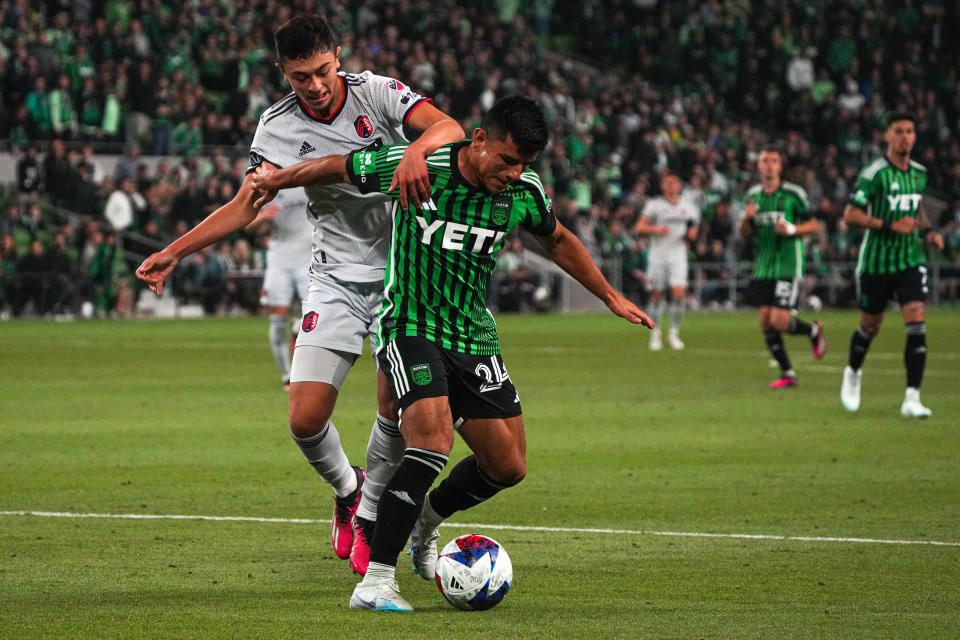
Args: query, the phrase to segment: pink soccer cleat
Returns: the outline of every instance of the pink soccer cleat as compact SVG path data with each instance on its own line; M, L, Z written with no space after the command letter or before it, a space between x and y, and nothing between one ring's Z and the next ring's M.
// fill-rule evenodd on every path
M820 359L825 355L827 348L825 337L823 331L823 326L822 322L818 321L814 323L816 330L815 334L811 338L812 352L816 359Z
M335 497L335 508L331 524L331 539L334 550L337 556L342 559L350 558L353 541L353 534L352 521L360 501L362 487L365 477L365 472L359 467L354 466L353 468L357 475L357 488L353 493L343 498Z
M375 522L360 517L355 515L353 521L353 536L352 547L350 553L350 565L353 571L361 576L365 576L368 568L371 548L370 546L373 538Z
M770 383L769 387L772 389L778 389L790 387L795 387L798 385L798 381L796 377L784 376Z

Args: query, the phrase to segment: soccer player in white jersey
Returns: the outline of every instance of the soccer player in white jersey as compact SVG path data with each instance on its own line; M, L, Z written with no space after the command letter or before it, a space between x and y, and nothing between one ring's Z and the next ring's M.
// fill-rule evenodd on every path
M257 230L261 225L269 224L269 234L266 257L266 266L259 305L269 313L269 326L268 337L271 350L281 374L282 383L288 392L290 387L290 365L291 351L287 336L287 326L291 300L304 300L307 295L308 273L312 252L312 225L306 213L307 197L303 188L298 188L281 191L270 204L262 209L256 219L247 227L248 231ZM293 326L294 339L299 328L299 322Z
M648 270L652 285L650 314L657 326L651 333L649 348L655 351L662 349L660 322L666 306L665 291L669 288L671 294L670 309L670 328L668 334L668 343L675 350L684 349L684 344L678 336L683 317L688 275L687 242L695 242L701 213L694 204L681 196L682 183L677 175L668 172L663 175L660 182L662 195L648 200L634 229L634 233L650 235Z
M391 199L378 193L362 195L354 186L340 184L307 186L308 212L314 225L309 287L291 367L290 428L295 442L320 476L333 487L336 495L331 537L335 552L361 574L366 572L379 495L402 459L405 446L399 429L397 407L383 372L377 374L378 415L368 443L366 476L360 468L351 466L341 446L339 434L330 420L342 381L361 352L363 337L375 338L391 229ZM263 113L253 139L247 176L234 199L161 251L147 258L136 272L159 295L164 280L182 258L248 225L258 213L254 204L260 197L250 185L252 172L262 165L281 168L315 157L404 142L404 127L422 133L407 149L392 181L399 191L400 206L421 205L431 194L425 157L443 145L464 139L461 125L399 81L365 72L359 75L338 74L340 49L327 22L320 16L298 16L275 31L278 66L294 91Z

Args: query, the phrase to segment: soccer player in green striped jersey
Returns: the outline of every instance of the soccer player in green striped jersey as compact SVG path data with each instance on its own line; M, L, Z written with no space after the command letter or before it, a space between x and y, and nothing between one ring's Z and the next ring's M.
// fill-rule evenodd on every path
M809 337L814 355L818 359L825 355L826 345L821 322L808 323L798 318L795 313L804 267L804 250L803 235L818 232L819 223L809 215L806 191L796 185L781 180L782 156L777 148L764 148L758 156L758 168L762 182L748 190L749 198L739 231L743 237L754 239L755 271L747 294L748 302L759 307L758 316L767 346L781 368L781 376L770 384L770 388L776 389L797 386L797 377L783 343L781 332Z
M503 489L519 483L525 475L525 439L519 397L503 363L493 317L485 307L486 292L496 254L511 231L520 225L535 235L549 256L623 319L652 328L652 320L606 281L579 240L556 220L538 175L528 169L547 143L547 127L539 107L531 100L518 96L500 100L484 117L472 139L446 146L427 157L433 197L419 207L395 208L391 255L386 276L378 358L391 381L401 409L401 429L407 445L404 459L380 499L368 571L350 599L351 609L409 611L413 608L399 593L394 575L397 559L409 536L415 569L425 579L434 580L437 555L437 529L444 518L489 499ZM403 146L312 160L277 171L259 169L253 181L265 202L276 189L318 182L352 182L363 192L388 192L393 168L402 155ZM473 451L427 496L427 492L447 462L456 429Z
M919 391L924 371L926 356L925 297L928 289L924 240L939 251L943 248L943 238L930 228L930 221L921 203L927 182L927 168L909 158L916 139L914 117L907 113L893 113L888 118L885 139L888 146L887 154L860 171L843 218L849 226L864 228L855 274L861 322L851 338L848 366L844 370L841 388L841 402L847 410L853 412L859 409L862 372L861 368L871 341L879 331L887 303L892 300L899 302L906 330L905 361L907 385L900 413L906 417L928 417L932 411L920 402Z

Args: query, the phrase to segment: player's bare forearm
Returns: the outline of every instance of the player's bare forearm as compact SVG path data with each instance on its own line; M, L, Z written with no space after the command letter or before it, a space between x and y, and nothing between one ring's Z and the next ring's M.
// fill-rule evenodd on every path
M247 226L258 215L254 203L256 195L251 186L251 178L248 174L234 199L219 208L195 227L160 251L148 257L136 270L136 276L150 286L158 295L162 294L163 282L181 259L205 247L210 245Z
M395 171L388 192L397 188L401 207L406 210L410 199L418 207L431 196L431 185L426 163L426 157L444 145L464 139L462 127L454 120L428 103L421 103L413 112L408 122L409 127L422 132L419 138L408 146Z
M331 155L299 163L285 168L272 171L258 171L254 173L253 188L258 191L264 192L318 184L332 184L340 182L350 182L346 167L346 156L340 155Z
M820 229L820 225L818 219L812 218L796 225L796 235L806 235L819 233Z
M882 228L883 224L883 220L879 218L873 218L860 208L852 204L848 204L845 209L843 217L847 225L859 228L877 230Z
M648 316L613 288L605 278L580 240L558 222L555 231L551 235L537 238L553 261L597 297L615 314L635 324L641 324L653 329L654 323Z

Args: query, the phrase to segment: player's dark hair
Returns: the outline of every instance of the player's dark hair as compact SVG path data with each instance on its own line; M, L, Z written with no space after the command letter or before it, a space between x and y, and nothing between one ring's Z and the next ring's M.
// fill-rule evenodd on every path
M329 24L321 15L302 15L293 18L277 29L274 35L278 61L302 59L308 58L319 52L335 52L337 47L337 40Z
M895 111L888 114L886 121L887 129L896 122L906 120L916 125L916 121L915 117L912 113L904 111Z
M509 135L519 151L524 154L538 153L546 147L549 137L548 129L542 110L534 101L519 95L500 99L483 117L480 126L492 140L506 140Z
M761 146L760 153L768 152L771 153L777 153L783 163L785 160L785 154L781 151L779 147L771 144Z

